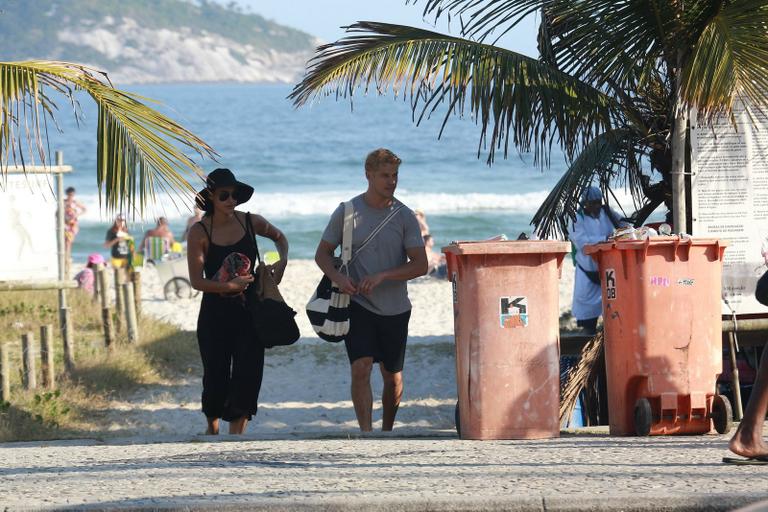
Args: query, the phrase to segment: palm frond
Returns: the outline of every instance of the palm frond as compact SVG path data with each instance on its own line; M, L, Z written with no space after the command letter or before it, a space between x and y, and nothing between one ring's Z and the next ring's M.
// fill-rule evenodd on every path
M544 7L547 19L551 20L549 31L553 53L557 56L560 69L598 87L610 81L622 87L640 63L664 61L674 54L671 46L679 31L674 3L666 0L625 1L603 0L588 0L577 2L562 0L553 0Z
M739 97L747 97L753 104L765 110L768 105L768 6L764 1L746 0L738 2L723 2L721 8L710 21L693 48L693 52L683 72L682 85L682 98L688 106L696 107L702 115L709 117L715 114L732 109L734 100Z
M80 90L86 92L95 102L98 108L97 144L97 183L108 211L126 208L141 213L149 201L153 200L157 189L180 193L194 193L195 189L188 181L186 175L197 176L203 173L185 151L192 151L202 156L213 157L216 153L207 143L166 116L146 104L150 100L112 87L105 74L77 64L49 61L26 61L22 62L0 62L0 93L2 97L2 113L0 131L0 163L4 170L11 163L25 165L25 154L37 155L42 165L46 165L47 157L45 124L50 119L55 122L56 105L51 99L53 92L62 95L75 109L76 119L78 115L75 93Z
M552 1L545 0L426 0L423 12L424 17L433 16L436 20L446 15L450 23L453 17L460 18L460 35L470 39L484 40L493 35L498 39L508 32L528 16L538 12ZM419 0L409 0L415 4Z
M600 360L601 356L604 352L604 337L603 332L599 332L584 345L581 352L578 363L570 368L565 379L565 383L562 388L559 412L560 426L565 427L571 417L580 394L597 375L597 364Z
M531 222L540 238L567 235L569 223L574 220L581 203L582 192L596 180L606 196L611 185L618 186L627 185L637 201L642 201L642 178L640 162L640 153L636 146L638 134L634 130L627 128L618 128L598 135L589 143L573 162L552 190L534 216Z
M322 46L311 61L306 75L289 96L298 107L320 96L335 94L336 98L351 96L361 86L366 93L372 85L379 94L385 94L391 87L396 95L400 93L410 96L414 113L420 111L419 121L442 105L447 107L443 127L451 115L463 115L468 111L480 126L481 134L478 155L487 144L489 163L493 160L496 148L503 148L506 157L511 141L520 151L533 151L538 162L546 163L552 143L560 143L567 155L572 156L598 133L608 130L618 114L618 105L608 96L588 85L529 57L497 47L411 27L371 22L359 22L347 29L354 34L335 43Z

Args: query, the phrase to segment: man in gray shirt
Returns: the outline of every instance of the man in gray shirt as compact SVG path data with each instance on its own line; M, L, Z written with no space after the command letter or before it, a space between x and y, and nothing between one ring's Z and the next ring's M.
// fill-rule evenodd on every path
M324 273L344 292L351 296L350 311L350 328L345 344L351 367L351 396L361 431L372 431L372 406L373 402L370 378L373 363L378 361L384 384L382 395L383 415L382 430L391 432L403 390L402 373L411 307L407 292L407 281L425 274L428 269L427 258L418 222L413 212L394 197L401 160L388 149L377 149L368 155L365 162L365 172L368 183L368 191L352 199L354 209L352 247L352 261L349 267L349 276L338 271L334 265L334 250L342 243L344 204L340 205L332 215L316 251L315 261ZM357 249L393 211L393 216L359 254Z

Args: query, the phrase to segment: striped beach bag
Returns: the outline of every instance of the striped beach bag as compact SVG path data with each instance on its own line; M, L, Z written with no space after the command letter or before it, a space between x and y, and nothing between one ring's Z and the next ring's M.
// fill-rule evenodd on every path
M331 342L339 342L344 340L349 331L349 309L350 297L339 289L325 274L307 306L307 312L311 325L321 339ZM354 259L352 252L352 239L354 210L351 201L344 202L344 218L342 242L342 249L339 270L349 275L349 265ZM358 247L356 255L360 253L368 244L405 205L399 204L389 213Z
M331 342L338 342L343 341L349 330L349 310L350 296L339 289L336 284L332 282L328 276L324 275L306 307L307 315L314 330L321 339ZM342 241L342 247L339 270L348 274L348 266L351 259L353 220L354 211L351 201L346 201L344 205L344 215Z

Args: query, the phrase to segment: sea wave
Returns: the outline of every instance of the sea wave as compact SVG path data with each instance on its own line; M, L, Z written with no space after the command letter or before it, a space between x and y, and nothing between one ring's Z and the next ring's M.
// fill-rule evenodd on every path
M531 214L537 210L547 196L548 191L539 191L517 194L473 193L462 194L448 193L428 193L403 191L396 196L411 209L420 209L430 214L446 214L480 212L505 212L525 214ZM289 193L282 192L268 193L255 193L249 201L238 208L242 210L257 212L267 217L275 218L301 216L328 215L342 202L357 195L360 191L318 191ZM162 215L172 221L186 218L191 214L185 205L189 202L168 196L159 195L155 203L147 207L143 214L128 215L135 220L151 220ZM85 195L77 197L87 209L81 220L96 222L102 222L109 220L99 206L98 197Z

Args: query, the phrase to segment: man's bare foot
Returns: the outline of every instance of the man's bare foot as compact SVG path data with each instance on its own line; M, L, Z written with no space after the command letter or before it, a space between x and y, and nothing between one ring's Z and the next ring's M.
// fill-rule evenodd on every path
M248 422L248 417L243 417L229 422L229 433L232 434L239 435L244 433Z
M748 458L758 458L768 460L768 446L763 439L762 435L762 431L756 431L747 427L742 423L739 427L729 443L729 450L736 454Z
M219 420L218 418L210 419L211 418L207 419L208 426L206 431L206 435L218 435L219 433Z

